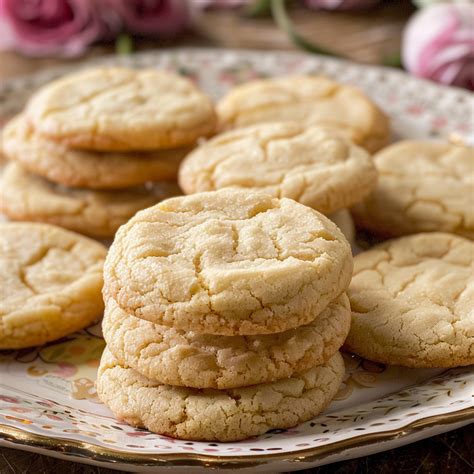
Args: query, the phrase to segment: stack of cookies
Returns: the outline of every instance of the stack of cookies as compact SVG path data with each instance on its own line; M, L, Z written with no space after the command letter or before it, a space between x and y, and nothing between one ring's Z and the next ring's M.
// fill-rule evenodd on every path
M100 398L119 419L155 432L183 439L230 441L258 435L272 429L291 427L312 418L323 410L335 396L344 377L344 363L338 351L348 334L351 315L346 290L351 279L352 261L350 246L338 228L322 214L293 200L251 191L225 189L169 199L140 212L118 231L104 265L104 296L106 305L103 330L107 345L99 369L97 388Z
M1 180L0 209L13 220L39 221L56 224L97 238L111 238L116 230L139 210L155 204L165 198L179 194L179 189L175 183L180 161L199 137L211 134L216 126L216 116L212 102L187 79L163 71L116 68L98 68L69 75L44 86L30 100L24 112L13 119L3 130L2 151L11 162L6 168Z

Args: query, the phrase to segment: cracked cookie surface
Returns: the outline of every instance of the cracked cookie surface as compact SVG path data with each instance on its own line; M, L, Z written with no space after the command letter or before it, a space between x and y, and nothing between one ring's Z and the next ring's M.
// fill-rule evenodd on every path
M23 169L19 164L12 162L6 166L0 179L0 210L13 220L22 220L43 222L57 225L91 236L99 238L108 238L113 237L118 227L127 222L137 211L153 205L161 200L180 193L178 187L172 183L157 183L150 187L131 188L120 191L103 191L74 188L65 188L50 182Z
M127 313L163 325L205 334L240 335L264 334L284 331L312 321L324 308L348 287L352 270L352 258L350 246L336 225L320 213L289 199L279 199L260 193L226 189L169 199L139 213L118 231L104 266L104 296L113 298Z
M232 188L262 191L279 198L286 197L292 199L326 214L332 213L359 202L370 193L376 184L377 172L369 154L336 132L321 127L305 126L295 123L266 123L231 131L214 137L190 153L182 163L179 173L179 183L184 192L188 194L225 188Z
M217 336L181 331L165 326L161 326L127 314L111 298L107 302L102 327L107 346L121 364L129 366L150 379L169 385L202 388L226 389L266 383L285 378L324 363L336 353L342 345L349 331L351 317L349 301L345 293L333 302L310 324L276 334L249 336Z
M179 165L187 150L183 148L150 152L120 153L104 153L71 149L62 144L45 138L36 132L23 115L19 115L8 123L2 131L2 150L8 158L19 163L27 170L48 179L53 182L66 186L105 189L124 188L143 184L149 181L176 180Z
M378 184L372 194L363 202L353 207L353 214L357 225L386 236L397 236L420 232L435 231L452 232L474 240L474 148L451 143L408 140L393 144L374 156L374 161L379 172Z
M101 294L102 282L102 268L107 250L102 244L57 227L43 224L25 223L0 223L0 349L16 349L39 345L51 341L88 326L101 317L103 309L103 302Z
M327 362L289 378L271 383L227 390L199 389L162 385L147 378L130 368L120 365L106 347L102 357L97 380L97 391L100 398L111 410L116 417L132 425L145 428L153 432L181 439L228 441L236 441L263 434L271 429L281 429L293 427L314 417L324 410L336 394L344 376L344 363L341 355L337 353Z
M39 133L72 147L106 151L119 150L123 151L168 148L193 144L199 137L208 135L214 131L216 118L212 101L199 90L190 80L169 72L146 69L137 70L115 67L106 67L86 70L65 76L42 87L28 102L26 110L27 117Z
M352 323L350 333L346 341L346 347L362 357L387 364L414 367L455 367L474 363L474 243L461 237L443 233L424 233L388 241L356 256L354 260L354 275L348 291L352 309Z
M353 87L340 84L325 76L288 76L252 81L234 88L218 102L217 110L222 129L235 128L264 122L291 121L307 125L325 125L338 127L349 132L354 142L372 152L377 151L388 143L390 136L389 120L383 112L366 96L359 90Z

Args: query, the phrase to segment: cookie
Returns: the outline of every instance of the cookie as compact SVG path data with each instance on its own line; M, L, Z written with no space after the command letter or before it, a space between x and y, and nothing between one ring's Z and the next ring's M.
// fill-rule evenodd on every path
M384 236L398 236L420 232L435 231L451 232L474 240L474 148L466 146L443 142L409 140L396 143L384 149L373 158L379 173L379 179L375 190L365 201L353 208L353 214L357 225Z
M186 157L179 171L179 184L186 194L220 189L228 187L240 189L263 191L275 197L287 197L327 214L352 205L366 197L376 185L377 173L370 156L366 151L339 135L321 127L307 126L289 122L281 123L266 123L227 132L215 137L193 151Z
M101 317L103 309L103 302L101 294L102 282L102 268L107 249L99 243L69 231L50 225L30 223L0 223L0 349L16 349L40 345L59 338L88 326Z
M181 160L189 150L184 148L166 150L150 152L120 153L104 153L71 149L64 145L45 138L36 132L23 115L19 115L8 123L3 131L2 142L3 152L10 159L19 163L27 170L51 181L65 186L78 187L85 187L95 189L119 189L143 184L150 181L175 180Z
M350 213L348 209L342 209L328 216L329 219L337 225L351 245L355 245L355 228L353 220Z
M135 426L141 427L160 434L182 439L217 441L236 441L263 434L271 429L283 429L293 427L314 417L324 410L336 394L344 376L344 361L338 352L326 363L285 379L267 384L260 384L249 387L224 390L186 388L160 384L147 378L130 368L122 365L105 349L98 372L97 391L100 398L111 410L117 418Z
M351 330L346 343L348 349L365 358L387 364L419 368L426 367L453 367L474 364L474 243L461 237L444 233L424 233L388 241L356 256L354 274L348 293L353 313Z
M109 349L121 364L129 366L150 379L169 385L202 388L226 389L266 383L285 378L324 363L334 355L343 344L349 330L351 317L350 306L345 293L332 302L312 323L282 333L252 336L218 336L198 334L182 331L159 325L128 315L111 298L107 302L103 322L103 333Z
M332 301L347 288L352 273L352 258L350 246L336 225L320 213L289 199L277 199L264 194L238 190L225 189L219 191L172 198L139 213L119 230L109 252L104 269L104 296L113 298L126 313L160 324L198 333L229 335L248 335L281 332L310 322Z
M212 102L190 80L169 72L150 69L137 70L115 67L102 67L73 73L45 85L28 102L25 114L39 133L74 148L80 148L107 151L145 150L177 147L193 144L199 137L211 134L216 126L216 116Z
M57 225L91 236L99 238L109 238L113 236L118 228L127 221L138 211L154 204L165 198L179 193L177 186L172 183L157 183L151 187L132 188L121 191L98 191L83 189L64 188L26 171L18 164L11 162L6 167L0 179L0 210L13 220L38 221Z
M326 77L320 76L300 75L302 76L288 76L251 81L233 89L219 101L217 108L221 129L235 128L264 122L291 121L308 125L329 125L348 130L356 143L372 152L377 151L388 143L390 136L390 127L388 118L376 104L356 88L338 83Z

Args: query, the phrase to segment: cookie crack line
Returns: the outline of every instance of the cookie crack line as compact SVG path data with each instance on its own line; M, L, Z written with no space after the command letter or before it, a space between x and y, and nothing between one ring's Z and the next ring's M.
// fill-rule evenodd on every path
M22 284L31 291L34 295L38 295L38 291L28 282L26 275L26 270L23 268L19 268L19 270L17 274Z

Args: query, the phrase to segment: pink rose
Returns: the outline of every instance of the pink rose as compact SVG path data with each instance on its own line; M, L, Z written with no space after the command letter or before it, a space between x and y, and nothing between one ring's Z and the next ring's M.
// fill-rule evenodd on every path
M0 49L12 49L31 56L58 55L73 56L82 53L88 45L100 38L104 37L111 26L106 23L100 14L98 5L101 3L93 0L0 0Z
M445 3L435 4L417 12L410 20L405 30L402 45L402 56L404 65L408 71L417 76L433 80L444 84L462 87L474 90L474 7L473 3Z
M187 0L106 0L108 5L113 8L122 19L125 29L132 33L144 36L154 36L159 37L168 36L172 36L183 30L189 23L190 14Z
M377 0L306 0L305 4L310 8L320 9L335 10L355 10L367 8L371 7L380 2Z

